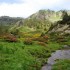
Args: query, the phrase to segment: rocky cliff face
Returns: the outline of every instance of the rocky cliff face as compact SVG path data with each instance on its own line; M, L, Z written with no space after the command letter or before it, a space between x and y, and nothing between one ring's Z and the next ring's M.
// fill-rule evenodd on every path
M65 25L61 24L56 24L58 25L54 27L49 33L53 32L58 33L59 32L61 34L69 33L70 35L70 24L63 24Z
M39 10L38 12L30 16L29 19L34 18L38 19L39 20L48 20L52 22L54 22L62 19L62 11L57 11L57 12L50 10Z
M70 34L70 15L66 12L65 12L61 15L63 15L63 19L60 21L59 21L54 25L50 27L49 33L54 32L56 32L62 34L66 34L66 33Z
M62 10L56 12L51 10L39 10L38 12L34 14L27 18L26 19L24 23L24 25L25 25L32 28L44 30L42 31L47 31L52 28L50 27L54 28L50 31L53 32L62 32L62 31L69 32L69 24L65 24L70 22L68 21L70 20L67 20L69 15L70 15L70 11ZM68 30L66 31L65 30L68 28ZM66 19L67 21L65 21ZM59 24L60 22L61 24ZM61 23L61 22L62 22L63 23Z

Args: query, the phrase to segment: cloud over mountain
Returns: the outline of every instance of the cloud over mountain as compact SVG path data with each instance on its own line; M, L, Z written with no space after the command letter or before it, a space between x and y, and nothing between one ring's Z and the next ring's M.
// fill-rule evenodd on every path
M0 0L0 16L4 16L5 15L15 17L27 17L39 10L42 9L50 9L55 10L68 9L69 11L70 7L70 3L69 5L70 1L68 0L11 0L13 1L9 0Z

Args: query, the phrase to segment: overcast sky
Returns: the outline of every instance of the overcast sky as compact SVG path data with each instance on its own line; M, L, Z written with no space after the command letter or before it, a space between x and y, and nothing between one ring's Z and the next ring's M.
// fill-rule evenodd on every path
M70 10L70 0L0 0L0 16L5 16L18 17L27 17L41 9L45 9L58 10L65 9Z

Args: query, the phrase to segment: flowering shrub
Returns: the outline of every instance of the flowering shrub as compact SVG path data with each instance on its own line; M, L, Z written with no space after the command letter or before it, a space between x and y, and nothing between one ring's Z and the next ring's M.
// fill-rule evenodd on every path
M47 46L46 43L42 42L38 42L39 45L43 46Z
M41 34L39 33L36 34L35 35L34 33L33 38L37 38L40 37Z
M33 41L29 38L28 38L24 40L24 44L28 45L32 45L33 43Z
M17 39L14 35L10 34L9 34L5 36L4 35L4 39L7 41L12 42L16 42L17 40Z
M49 37L46 35L44 36L43 37L43 38L48 40Z
M43 37L39 37L38 39L37 37L37 41L47 43L48 40L44 39Z

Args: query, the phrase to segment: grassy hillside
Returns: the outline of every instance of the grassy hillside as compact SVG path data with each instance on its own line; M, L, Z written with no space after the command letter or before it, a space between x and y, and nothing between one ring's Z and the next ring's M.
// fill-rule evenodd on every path
M0 20L0 70L40 70L43 65L47 63L48 58L51 56L52 52L55 52L56 50L63 49L63 46L66 45L70 46L70 34L68 33L65 34L65 30L67 32L66 30L70 31L69 28L70 30L70 17L68 13L66 12L68 11L60 11L56 12L49 10L41 10L36 13L25 19L19 18L12 18L5 16L6 17L1 17ZM57 66L60 67L59 64L64 63L68 65L69 65L70 61L69 60L63 60L65 61L60 61L56 63L53 67L53 70L58 70ZM60 69L63 69L68 66L65 65L64 66L60 66L63 67ZM64 31L58 32L59 29ZM69 63L67 62L69 61ZM62 33L64 34L61 34Z
M69 11L64 10L57 11L57 12L50 10L39 10L39 11L29 17L24 20L24 26L28 26L29 28L33 28L33 29L42 31L43 32L47 32L51 26L58 24L58 21L62 21L63 20L64 22L63 17L64 11L66 12L68 16L70 15Z

